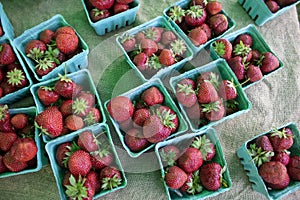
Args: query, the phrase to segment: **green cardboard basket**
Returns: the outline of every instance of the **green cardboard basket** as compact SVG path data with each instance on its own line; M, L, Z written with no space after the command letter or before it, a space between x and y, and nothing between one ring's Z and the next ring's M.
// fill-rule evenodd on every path
M3 6L1 2L0 5L0 23L1 23L4 34L0 37L0 41L1 41L7 38L13 39L14 37L14 30L12 25L3 8Z
M256 166L247 150L248 146L257 138L266 134L270 133L270 131L266 131L268 132L262 133L247 141L239 148L237 152L237 156L240 158L241 162L242 163L253 189L254 190L262 194L267 198L271 200L278 200L282 198L284 196L295 191L300 188L300 182L291 180L289 185L287 188L280 190L268 190L263 180L259 174ZM281 128L287 127L291 129L294 135L294 143L292 147L288 150L291 152L291 156L296 155L300 155L300 134L295 123L291 122L278 128L279 129L283 129Z
M59 138L52 141L46 144L46 150L49 156L51 165L55 178L59 193L60 199L62 200L66 200L68 199L65 193L65 190L62 184L65 172L65 171L66 170L59 166L56 160L55 155L56 150L60 144L73 141L83 132L86 131L92 131L95 136L104 131L105 131L105 135L110 145L110 147L115 159L114 161L116 165L116 167L120 170L122 177L122 181L121 185L111 190L104 191L100 191L100 192L95 194L93 198L94 199L96 199L110 193L123 188L127 186L127 180L125 176L125 173L122 167L112 140L108 126L105 124L96 124L91 126L90 126Z
M179 110L175 104L171 97L162 83L159 79L152 79L152 80L141 85L127 92L120 95L118 96L125 96L131 99L131 101L134 101L139 99L143 91L153 86L157 87L162 93L165 96L164 101L162 105L165 105L171 108L177 114L179 122L179 125L177 131L168 137L167 139L169 139L179 135L185 132L188 128L188 127ZM116 131L123 146L127 152L131 157L135 158L147 151L154 149L154 144L149 145L148 147L139 152L134 152L129 149L125 142L125 134L121 129L118 124L110 115L107 110L107 104L108 104L110 100L109 100L105 102L105 108L112 123Z
M218 137L216 132L214 128L210 128L196 133L188 133L179 137L174 138L170 140L158 143L155 147L155 152L159 162L161 174L164 186L169 200L193 200L204 199L216 196L220 194L230 190L232 186L232 183L228 168L227 166L225 171L223 177L228 183L228 188L222 187L216 191L211 191L204 189L201 193L193 195L189 195L182 193L183 197L179 196L177 192L169 188L166 184L164 180L165 173L164 166L159 153L159 150L164 147L170 145L174 145L182 149L187 148L191 143L194 138L198 136L206 135L209 140L215 145L216 153L212 161L219 163L223 167L227 165L223 151Z
M220 120L211 122L206 125L199 127L193 123L192 122L189 118L183 106L179 103L178 103L180 107L182 112L186 119L192 131L197 132L201 130L205 129L211 126L214 126L223 122L231 119L249 111L252 107L251 103L242 88L239 84L237 79L233 72L228 65L224 59L217 59L217 60L200 67L198 67L192 70L186 72L178 76L170 78L170 83L173 93L176 94L176 89L177 83L179 83L182 79L187 78L189 78L195 80L201 74L205 72L214 72L219 73L222 80L233 80L234 85L236 85L236 89L238 94L236 100L239 104L239 108L237 112L234 113L227 116L225 116L221 119Z

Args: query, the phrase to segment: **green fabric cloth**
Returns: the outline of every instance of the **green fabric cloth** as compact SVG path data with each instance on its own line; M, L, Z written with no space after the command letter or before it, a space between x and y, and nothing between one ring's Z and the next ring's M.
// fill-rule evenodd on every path
M231 190L211 199L241 200L264 199L262 195L252 190L251 185L236 154L237 149L246 141L258 134L292 121L299 125L299 114L300 106L299 101L300 85L298 80L300 76L299 60L300 54L300 33L297 18L296 7L293 8L258 29L268 44L284 63L285 68L245 91L252 103L252 108L249 112L215 127L220 138L231 175L233 186ZM48 19L56 14L62 14L68 23L72 25L82 36L89 46L90 50L89 59L89 68L103 103L114 96L133 88L142 83L126 62L115 42L116 35L162 14L164 9L171 5L176 0L140 0L141 6L138 12L136 22L132 25L107 34L103 36L97 36L88 22L80 0L34 0L2 0L3 7L14 27L16 37L26 30ZM130 158L121 145L116 133L111 129L113 138L128 180L127 187L103 197L101 199L134 199L147 199L151 200L166 199L157 160L153 152L144 155L137 159ZM60 199L51 167L47 165L40 172L0 179L0 199L11 200L39 200ZM226 11L237 23L236 30L253 22L236 0L221 0ZM206 51L201 51L191 63L198 66L209 62ZM16 107L33 105L33 99L29 96L14 105ZM300 199L300 190L299 190L283 198L287 200Z

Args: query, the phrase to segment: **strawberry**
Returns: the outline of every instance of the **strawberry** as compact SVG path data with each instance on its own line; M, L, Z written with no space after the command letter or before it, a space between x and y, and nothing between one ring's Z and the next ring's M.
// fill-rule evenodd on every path
M74 131L78 130L84 127L84 123L82 118L76 115L70 115L64 119L64 124L69 130Z
M167 45L171 43L173 41L177 39L177 38L173 31L169 30L167 30L162 33L161 42L162 44Z
M221 57L227 60L230 58L231 58L232 54L232 44L228 41L230 40L225 39L221 39L223 38L216 40L213 44L212 46L216 53Z
M80 134L77 141L78 146L82 149L88 152L92 152L98 150L98 143L99 143L96 138L91 131L85 131L81 133Z
M225 108L222 102L222 101L219 100L217 101L206 104L201 105L203 106L202 112L203 111L205 114L205 118L209 120L210 121L215 121L219 120L223 118L225 114Z
M53 104L59 99L59 94L58 94L55 92L53 87L44 86L40 86L37 91L37 94L39 99L42 103L43 104L46 106Z
M21 171L26 168L27 168L28 165L27 162L22 162L18 161L12 156L10 151L8 151L8 153L7 151L3 157L3 162L6 167L7 168L11 171L13 172L17 172Z
M61 135L63 128L63 118L61 113L58 109L57 107L51 106L49 107L48 107L43 111L36 116L35 121L35 126L40 129L41 132L51 137L56 137L60 135Z
M191 26L195 27L199 26L205 22L207 14L205 9L198 5L193 5L195 6L191 6L187 11L186 9L185 22Z
M247 33L243 33L245 34L241 34L236 37L233 42L233 46L235 46L239 44L241 44L241 42L246 46L251 48L253 43L253 39L251 35Z
M109 10L100 10L96 8L94 8L90 10L89 15L91 19L92 22L96 22L106 18L110 17L111 14L110 14Z
M76 94L76 90L77 86L76 83L71 80L71 79L66 77L66 75L62 76L64 75L59 74L60 79L55 83L54 90L56 92L63 97L68 98L66 99L71 99L72 97L78 95Z
M26 56L35 60L37 60L41 59L47 49L47 48L46 44L39 40L35 39L36 40L31 40L26 44L25 48L25 52Z
M176 131L179 125L179 122L178 117L174 110L167 106L159 106L156 111L156 115L161 119L161 121L165 123L167 127L171 130L171 133L177 132Z
M236 98L238 94L237 93L236 87L232 81L227 80L223 80L220 84L219 87L218 92L221 98L223 98L225 100L231 100Z
M64 118L72 114L73 114L73 108L72 110L73 103L74 101L69 99L64 101L63 101L60 107L59 106L60 113L61 111L62 115Z
M34 140L30 138L19 138L19 139L15 141L10 150L10 153L12 157L16 160L20 162L26 162L32 159L36 156L38 149L36 144Z
M184 84L177 84L176 95L176 97L178 101L182 105L186 107L192 107L197 101L197 96L194 90L192 85Z
M159 151L161 152L159 152L163 163L164 163L165 166L174 166L176 161L180 156L180 150L175 146L173 145L169 145L164 147Z
M10 120L8 120L0 124L0 131L5 132L14 132L15 130L15 129L10 122Z
M47 59L49 58L46 58L38 60L37 65L35 67L35 71L38 76L43 76L49 73L55 68L57 67L57 65L54 61Z
M148 60L148 56L144 53L142 52L138 54L134 57L133 62L137 67L138 69L142 71L146 69Z
M223 14L219 14L221 13L211 16L208 20L207 19L208 24L211 28L216 36L220 35L225 32L228 28L228 22L227 17Z
M147 147L149 143L146 138L145 139L142 133L139 129L135 129L135 128L127 131L125 136L124 139L126 144L130 150L134 152L138 152L141 151Z
M4 133L5 132L0 132L0 150L5 152L8 151L17 139L18 137L16 133L12 132L8 132Z
M80 91L76 97L78 99L83 99L86 103L87 105L91 107L94 106L96 101L95 100L95 95L89 91Z
M97 108L91 108L88 113L85 117L83 121L84 121L85 125L87 126L100 122L102 119L102 114L101 114L99 109Z
M212 84L212 83L208 81L204 81L204 82L200 84L198 91L198 95L197 95L199 103L204 104L217 101L219 97L217 92L215 88Z
M150 39L144 38L146 39L141 40L141 43L140 43L142 51L148 56L150 56L154 54L158 51L158 47L156 42Z
M177 24L179 24L183 22L185 15L185 10L183 9L179 6L174 5L176 6L171 7L167 14L171 20L175 22Z
M132 0L116 0L117 3L128 4L132 3L134 1Z
M3 157L4 156L0 155L0 174L4 172L9 171L9 170L5 165L3 161Z
M170 44L171 50L174 54L176 56L184 56L184 52L185 53L187 49L186 45L183 40L179 39L177 39L173 41Z
M121 130L125 132L131 129L132 127L133 129L133 122L132 118L130 118L126 120L121 122L118 122L120 129Z
M180 191L181 191L188 194L194 195L201 192L203 189L203 188L200 182L199 174L199 170L196 171L192 173L187 174L188 177L186 182L185 183L180 189Z
M204 161L208 161L212 160L215 155L216 151L215 146L211 141L211 140L206 137L206 135L202 135L204 136L195 137L191 145L191 147L193 147L199 149L201 151L202 157Z
M250 61L252 58L252 51L251 47L245 44L244 44L242 40L241 39L239 44L234 45L233 50L233 56L241 56L243 60L243 63L250 62Z
M94 187L95 193L96 193L100 191L101 189L101 183L97 172L91 170L87 175L86 177L86 181L90 183L91 183L92 187L93 189Z
M73 28L69 26L64 26L57 28L55 32L55 37L59 34L76 34Z
M56 45L60 52L61 52L68 55L74 53L78 47L79 41L78 36L75 34L71 34L61 33L56 36Z
M157 55L153 54L153 55L149 57L146 68L145 69L145 73L146 75L151 77L152 76L157 73L157 71L161 69L162 67L163 69L163 65L160 63L159 58Z
M266 73L268 73L278 68L279 66L279 61L276 56L275 56L270 52L266 52L261 56L263 56L262 63L260 67L261 71L265 74Z
M110 166L113 161L113 156L109 150L105 147L99 147L101 148L97 151L91 153L91 157L92 167L96 170L100 170L106 167L106 166Z
M24 126L26 126L28 122L28 118L26 114L20 113L18 114L17 114L12 117L11 117L10 121L11 123L14 127L14 128L18 129L22 129L26 127Z
M158 88L154 86L153 86L143 91L143 93L141 95L142 102L143 100L148 106L152 106L158 104L162 104L164 101L164 96Z
M150 117L150 112L149 110L145 108L143 108L136 110L134 113L133 118L134 126L138 127L142 127L143 126L146 119Z
M105 10L109 9L113 6L114 2L114 0L89 0L90 3L95 7L100 10Z
M219 86L219 74L215 72L203 72L205 73L201 73L197 78L196 83L196 87L199 87L203 82L207 82L207 81L211 83L215 88L218 88Z
M233 71L239 81L243 80L245 76L245 68L243 62L242 57L238 56L231 58L227 60L227 62L230 67Z
M25 74L23 70L15 68L15 69L7 71L6 77L7 79L7 83L14 87L21 88L25 87L27 84L27 80L25 76Z
M145 38L148 39L149 39L155 42L155 43L159 43L161 39L162 35L162 33L166 30L162 27L151 27L147 29L144 32Z
M280 7L284 7L294 3L298 0L276 0L276 1Z
M65 178L67 181L65 181L64 185L66 188L66 192L65 190L66 196L70 199L80 199L91 200L95 193L95 190L92 185L90 181L89 183L86 178L83 178L80 174L78 177L68 173L66 173Z
M280 162L286 166L289 164L290 158L290 152L286 151L283 151L279 152L275 152L275 154L272 158L272 161L276 161Z
M263 147L268 147L268 142L265 142L265 139L262 138L262 140L258 142L260 146L257 146L256 143L250 144L248 148L248 152L251 157L252 157L251 161L253 161L256 166L259 167L264 163L269 162L274 155L274 152L272 151L263 150ZM267 144L264 144L265 143Z
M198 100L194 105L190 107L186 107L184 108L186 113L189 118L189 119L193 120L197 120L204 119L204 113L202 112L202 108L199 103Z
M113 190L111 189L118 187L120 184L121 186L122 178L120 171L117 168L108 166L104 168L100 171L100 179L102 183L101 189L106 190Z
M107 109L111 117L118 122L126 121L127 119L131 118L134 112L134 106L129 98L124 96L118 96L111 99L107 106Z
M71 173L72 174L76 176L79 175L83 176L87 175L90 170L92 166L90 154L83 150L78 150L71 154L71 155L68 162L68 167Z
M146 38L144 32L142 31L140 32L138 32L135 36L136 42L139 43L144 39Z
M4 35L4 32L2 26L0 24L0 37Z
M136 47L136 40L134 36L131 36L127 35L123 38L122 38L121 42L122 46L126 52L130 52L134 50Z
M274 150L272 145L270 141L268 136L264 135L262 136L261 136L256 139L255 140L255 144L258 146L256 147L260 147L263 151L268 151L273 152Z
M7 65L11 63L15 62L16 58L16 56L10 44L9 44L3 43L5 44L0 44L0 65Z
M246 72L246 76L249 80L250 82L254 82L258 81L262 79L263 75L260 68L257 66L251 64L249 65L248 66Z
M289 174L291 179L297 181L299 181L300 179L300 157L298 156L291 156L290 159L289 164L287 166L288 174Z
M207 40L210 40L212 37L212 31L208 24L206 23L204 23L200 25L199 28L203 30L206 34L207 36Z
M90 103L85 99L76 97L74 101L73 100L72 109L75 115L77 115L81 117L85 117L89 112L91 108L88 104Z
M192 147L188 147L184 152L178 159L177 162L178 166L182 169L187 173L191 173L197 170L201 167L203 163L202 154L200 150L196 148Z
M208 39L207 36L207 35L204 31L204 30L199 27L192 29L188 34L189 39L190 39L195 46L200 46L202 44L206 43Z
M173 53L170 49L163 49L160 54L159 57L159 61L162 65L169 66L173 65L176 61Z
M208 1L208 2L205 8L207 12L211 15L214 15L222 11L222 3L217 1Z
M168 187L172 189L178 189L183 186L187 179L188 178L186 173L180 168L176 166L171 166L167 171L165 175L165 180Z
M272 161L262 164L258 170L259 174L262 178L266 184L268 186L274 189L282 189L288 186L290 180L288 175L286 166L284 165L280 162L275 161Z
M261 52L257 50L253 49L252 50L252 56L251 60L252 64L257 65L258 65L258 63L261 57Z
M270 141L275 151L281 151L289 149L293 144L294 143L293 138L293 132L288 128L283 128L282 130L278 130L276 129L272 130L269 136Z
M114 14L117 14L125 11L129 9L129 5L116 2L115 4L114 2L113 9Z
M199 171L201 184L202 184L204 188L208 190L215 191L219 189L222 185L226 185L225 181L222 177L223 170L221 165L220 164L215 162L212 162L202 166Z
M49 29L46 29L40 33L39 36L39 40L43 42L45 44L50 44L54 38L55 34L54 31L53 31Z
M71 147L72 143L70 142L66 142L61 144L57 147L57 149L55 155L56 163L57 161L58 165L64 168L67 168L67 162L69 158L67 153L71 151Z

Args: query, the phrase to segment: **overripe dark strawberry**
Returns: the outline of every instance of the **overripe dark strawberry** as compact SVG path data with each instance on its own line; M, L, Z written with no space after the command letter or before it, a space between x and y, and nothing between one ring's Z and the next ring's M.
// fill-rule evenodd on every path
M241 43L241 40L242 42L245 46L252 47L253 41L253 39L251 35L247 33L243 33L245 34L241 34L236 37L233 42L233 46L237 46L236 45Z
M92 167L96 170L100 170L106 167L106 166L110 166L113 161L113 156L111 152L105 147L100 147L100 149L99 150L92 153L91 152L91 157Z
M208 1L208 3L207 3L205 8L206 10L210 15L214 15L222 11L222 3L218 1Z
M289 184L290 180L288 175L286 166L284 165L280 162L275 161L271 161L263 164L262 164L258 170L259 174L262 178L266 184L268 186L274 189L281 189L285 188Z
M68 162L68 167L72 175L79 175L83 176L87 175L90 170L92 166L90 155L85 151L83 150L78 150L71 154L71 155Z
M18 137L16 133L12 132L0 132L0 150L5 152L8 151L17 139Z
M134 57L133 62L136 65L139 70L144 71L146 69L148 60L148 56L143 52L142 52L138 54Z
M144 137L141 130L139 129L135 129L135 128L127 131L125 136L124 139L126 144L130 150L134 152L138 152L141 151L147 147L149 143L145 137L144 139Z
M183 185L187 180L187 174L180 168L176 166L171 166L167 171L165 175L165 179L167 186L173 189L178 189L183 186Z
M154 86L153 86L149 88L144 91L143 92L141 95L141 100L145 102L148 106L152 106L156 104L162 104L164 100L164 96L158 88Z
M207 14L205 9L198 5L193 5L195 6L191 6L187 11L186 9L185 22L191 26L195 27L199 26L205 22Z
M175 62L175 57L173 53L170 49L163 49L160 54L159 57L159 61L162 65L166 66L170 66L174 64L176 61Z
M253 49L252 50L252 54L251 63L255 65L258 65L258 63L261 57L261 52L259 50Z
M35 60L37 60L41 59L43 55L47 49L47 48L46 44L39 40L31 40L26 44L25 48L25 52L26 56L27 56Z
M54 31L53 31L49 29L46 29L40 33L39 36L39 40L43 42L45 44L50 44L52 40L53 40L55 35Z
M174 166L175 164L175 163L180 156L180 150L175 146L173 145L169 145L164 147L160 150L160 155L163 163L164 163L165 166Z
M217 101L219 98L218 94L215 88L212 84L212 83L208 81L204 81L204 82L200 84L198 91L198 95L197 95L199 103L204 104L205 104Z
M26 126L28 122L28 118L26 114L20 113L17 114L12 117L11 117L10 121L11 123L14 127L14 128L18 129L22 129L26 127L24 126Z
M288 174L289 174L291 179L297 181L299 181L300 179L300 157L298 156L291 156L290 159L289 164L287 166Z
M12 157L16 160L20 162L26 162L32 159L36 156L38 149L36 144L34 140L30 138L20 138L15 141L10 150L10 153Z
M255 140L255 144L258 145L256 146L262 148L263 151L267 151L272 152L274 151L273 147L268 137L269 136L264 135L259 137Z
M207 135L203 135L203 136L196 137L193 141L191 145L191 147L193 147L199 149L201 151L202 157L204 161L208 161L212 160L215 155L216 151L215 146L211 141L210 139L205 136Z
M156 110L156 115L160 118L163 123L164 121L165 126L167 126L171 131L171 133L177 132L176 131L179 125L179 120L177 115L175 111L169 107L167 106L159 106Z
M293 138L293 133L290 128L283 128L282 130L278 130L276 129L270 132L269 138L274 150L279 152L280 151L286 150L290 148L293 144L294 143Z
M284 151L280 152L276 152L274 156L272 157L272 161L276 161L280 162L286 166L289 164L290 158L290 152Z
M61 135L63 127L63 118L61 113L58 109L57 107L51 106L52 107L48 107L43 111L36 116L35 121L35 126L40 129L41 133L43 133L51 137L56 137L60 135Z
M72 97L77 95L76 92L77 84L65 75L64 76L60 74L59 75L60 79L55 83L54 90L60 95L68 99L71 99Z
M217 101L206 104L202 104L203 107L202 112L204 112L205 118L206 118L210 121L215 121L219 120L223 118L226 112L225 109L223 102L221 100L217 100Z
M177 165L187 173L191 173L198 169L202 166L203 162L203 157L200 150L196 148L192 147L188 147L183 154L179 157L177 161Z
M222 178L222 174L223 172L222 167L219 163L213 162L206 164L201 167L199 172L200 176L200 180L202 185L208 190L215 191L219 189L222 185L224 181Z
M70 115L64 119L64 124L69 130L74 131L78 130L84 127L84 123L82 118L76 115Z
M171 7L167 14L168 14L169 18L177 24L179 24L183 22L185 15L185 10L183 9L179 6L174 5L176 6Z
M142 127L143 126L146 119L150 117L150 112L149 110L145 108L143 108L136 110L134 113L133 118L134 126L138 127Z
M39 100L46 106L50 105L56 102L59 98L59 94L58 94L55 92L53 87L43 86L42 86L38 88L37 93Z
M158 51L158 47L156 42L150 39L144 38L146 39L141 40L141 43L140 44L143 52L148 56L150 56L154 54Z
M118 96L111 99L107 106L107 109L112 118L118 122L126 121L127 119L131 118L134 112L134 106L129 98L124 96Z
M71 147L72 143L70 142L66 142L61 144L57 147L56 151L55 156L56 161L60 167L67 168L68 158L69 160L68 153L69 152L71 151Z
M114 0L89 0L89 1L92 5L100 10L105 10L109 9L113 6L114 2Z
M223 98L225 100L231 100L236 98L238 94L237 93L236 87L232 81L228 80L224 80L220 83L219 87L218 92L221 98Z
M0 44L0 65L7 65L11 63L15 62L16 58L16 56L10 44L2 43L4 44Z
M228 28L228 22L227 17L223 14L219 14L221 13L214 15L210 17L207 21L209 25L213 31L216 36L220 35L225 32Z
M266 52L261 56L263 56L262 63L260 67L261 71L264 73L268 73L278 68L279 66L279 61L276 56L275 56L270 52Z
M0 131L3 132L14 132L15 130L15 129L10 122L10 120L6 120L8 121L4 121L4 122L0 124Z
M115 2L113 6L113 10L114 14L117 14L125 11L129 9L129 5L121 3Z
M121 42L122 46L126 52L130 52L134 50L136 46L136 40L134 36L129 36L127 35L123 38L122 38Z
M60 51L65 54L71 54L76 51L77 47L78 49L79 40L77 35L75 34L71 34L61 33L56 36L56 45L59 50Z
M4 156L0 155L0 174L9 170L5 165L3 161L3 157Z
M122 178L120 171L115 167L108 166L104 168L100 171L100 179L102 183L102 184L101 188L104 190L110 190L119 186L120 184L121 186Z
M250 82L254 82L258 81L262 79L263 75L260 68L257 66L251 64L249 65L248 66L246 72L246 76L249 80Z
M89 11L89 15L92 21L95 22L96 22L109 17L110 15L110 14L109 10L100 10L96 8L94 8Z
M59 109L62 114L62 115L64 118L72 114L73 114L73 110L72 108L73 104L73 100L70 99L68 100L63 101Z
M8 153L7 151L3 157L3 162L6 167L11 171L14 172L18 172L23 170L24 169L28 166L27 162L22 162L18 161L12 156L10 151L8 151Z
M245 68L244 66L242 57L238 56L231 58L227 60L227 62L230 67L233 71L239 81L243 80L245 77L245 72L246 74Z
M197 96L194 90L192 85L182 84L177 84L176 95L177 100L184 106L187 107L192 107L197 101Z
M207 35L204 31L204 30L199 27L192 29L188 34L189 39L190 39L195 46L200 46L202 44L206 43L208 39L207 36Z
M216 40L213 44L212 46L213 48L219 56L227 60L227 59L231 58L232 54L232 45L230 41L229 43L229 40L221 38L221 39Z
M94 107L95 108L91 108L90 110L83 120L84 120L85 125L87 126L100 122L102 119L102 114L101 114L99 109Z
M82 149L88 152L93 152L97 150L98 148L98 143L97 139L93 134L91 131L85 131L81 133L80 134L77 141L78 146Z

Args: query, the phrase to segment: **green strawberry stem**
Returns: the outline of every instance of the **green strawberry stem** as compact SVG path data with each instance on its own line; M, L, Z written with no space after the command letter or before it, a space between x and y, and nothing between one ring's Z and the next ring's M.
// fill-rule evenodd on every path
M178 21L180 24L182 21L182 19L185 15L185 10L183 9L179 6L173 6L169 11L169 13L171 13L170 17L169 15L169 20Z
M291 135L287 135L284 127L281 131L275 128L273 130L272 128L271 135L273 137L278 136L280 138L286 138L284 139L291 137L295 137Z
M120 184L121 186L121 182L122 180L116 175L115 175L111 178L103 178L102 180L102 184L101 188L104 190L110 190L119 186Z
M80 174L79 177L77 181L73 175L71 175L69 179L71 185L65 185L66 189L66 195L72 199L83 199L88 197L87 189L84 185L86 178L82 178Z
M203 186L201 184L199 174L199 170L198 170L194 172L193 172L192 176L188 183L187 184L189 187L187 191L190 194L194 195L194 194L202 192L203 188Z
M270 160L270 158L274 156L274 152L270 151L263 151L261 147L257 147L255 143L253 144L251 144L249 150L248 148L248 152L252 158L249 162L253 161L257 167L260 167L263 163L271 161Z
M172 150L168 152L165 152L163 148L162 151L160 153L161 157L163 162L167 163L168 166L174 166L175 164L176 152L172 151Z
M178 92L186 93L184 94L187 95L195 93L194 88L193 90L192 85L182 84L177 84L178 89L179 88Z
M157 109L157 112L156 110L157 115L160 119L163 125L167 127L173 129L171 128L175 128L175 125L173 121L171 120L173 120L177 117L176 116L175 114L171 114L170 111L171 110L165 110L161 111Z
M213 153L213 151L211 147L212 142L211 144L210 138L209 140L206 136L207 135L203 135L203 136L196 137L192 143L191 146L192 147L199 149L201 151L203 159L206 160L207 154L209 153Z
M7 81L10 85L15 86L21 85L23 80L25 79L25 76L22 70L16 68L12 69L14 70L8 71L6 76L8 79Z

